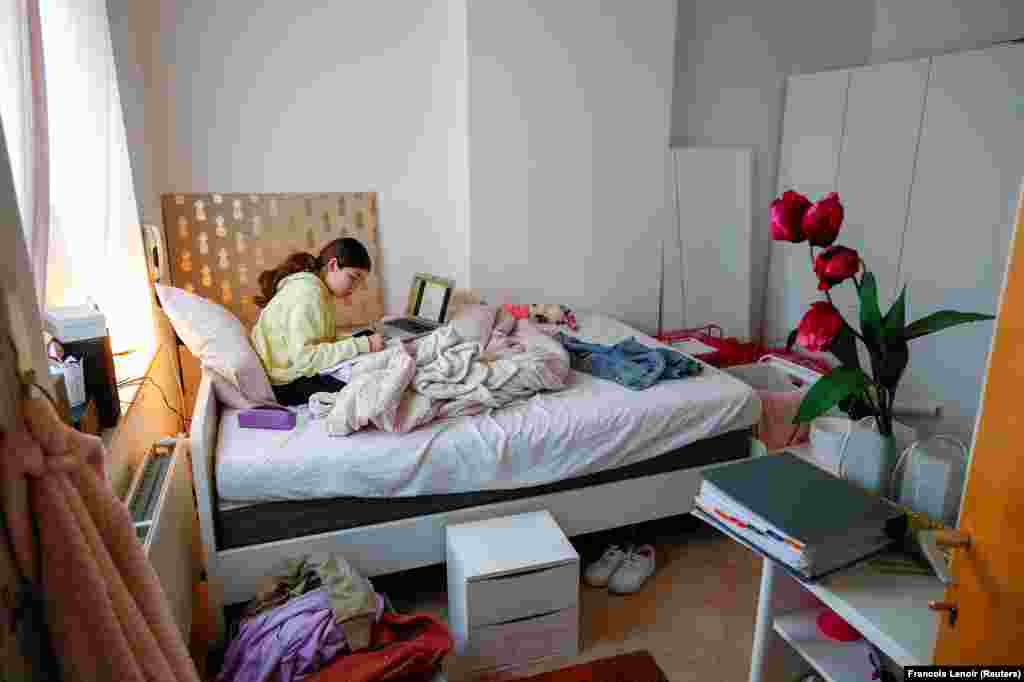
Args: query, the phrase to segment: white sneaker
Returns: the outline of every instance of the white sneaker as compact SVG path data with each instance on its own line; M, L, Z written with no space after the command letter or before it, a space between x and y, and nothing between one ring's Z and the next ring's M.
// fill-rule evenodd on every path
M609 592L620 594L630 594L639 591L648 577L655 572L655 551L652 545L643 545L629 552L619 567L611 576L608 581Z
M589 585L595 587L604 587L608 585L610 576L622 565L628 554L616 545L608 547L600 558L588 566L584 574L584 581Z

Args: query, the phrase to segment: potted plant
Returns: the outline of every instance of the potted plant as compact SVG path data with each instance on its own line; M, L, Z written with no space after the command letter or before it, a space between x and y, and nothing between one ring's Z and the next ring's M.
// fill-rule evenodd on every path
M877 281L855 249L835 244L844 219L844 209L837 193L830 193L815 203L795 191L787 191L771 203L771 228L773 241L808 242L812 267L826 300L813 302L787 340L787 348L797 343L808 351L829 351L842 363L815 383L803 398L794 422L806 424L837 406L854 419L871 416L877 426L882 477L881 494L888 494L887 483L896 459L896 449L893 433L893 407L898 384L908 363L910 341L960 324L993 319L993 315L942 310L910 323L906 322L906 286L883 316L879 305ZM849 281L856 289L859 301L859 331L849 324L833 304L830 290ZM862 368L857 343L866 348L870 366Z

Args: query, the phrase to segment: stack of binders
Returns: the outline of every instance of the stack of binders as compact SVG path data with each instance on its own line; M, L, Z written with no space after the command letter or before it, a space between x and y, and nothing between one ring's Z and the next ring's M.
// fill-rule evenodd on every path
M780 563L801 580L812 582L825 575L854 564L883 550L902 538L907 528L906 515L901 509L883 498L870 495L848 481L837 478L785 451L777 455L764 456L706 470L695 504L704 518L729 535Z

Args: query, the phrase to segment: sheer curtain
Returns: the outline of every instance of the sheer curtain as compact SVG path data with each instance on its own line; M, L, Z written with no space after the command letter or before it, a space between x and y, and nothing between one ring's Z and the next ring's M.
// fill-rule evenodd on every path
M93 297L107 317L114 351L133 349L148 358L154 346L154 332L142 239L130 167L105 0L45 0L40 8L46 71L46 94L49 111L51 219L49 259L47 269L47 303L53 305L72 305Z
M0 0L0 112L26 244L29 248L35 287L41 307L45 301L45 278L48 248L49 222L49 163L45 79L38 0Z

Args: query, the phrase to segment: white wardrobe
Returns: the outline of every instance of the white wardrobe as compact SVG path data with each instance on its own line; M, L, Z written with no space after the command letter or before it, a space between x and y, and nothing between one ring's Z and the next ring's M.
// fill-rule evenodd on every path
M906 284L909 322L942 309L995 313L1008 258L1014 208L1024 169L1024 44L1010 44L969 52L791 77L788 82L779 172L779 192L792 188L816 199L830 191L839 191L847 213L838 243L857 249L877 278L883 313ZM925 428L969 438L973 429L993 328L991 321L957 327L910 343L910 363L900 387L899 402L936 403L943 409L943 421ZM806 245L772 244L765 335L771 341L783 340L812 302L819 299ZM845 283L833 296L850 323L858 325L855 290Z

